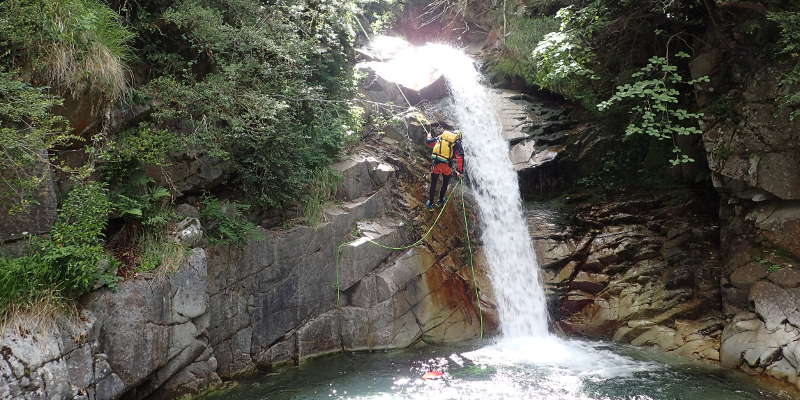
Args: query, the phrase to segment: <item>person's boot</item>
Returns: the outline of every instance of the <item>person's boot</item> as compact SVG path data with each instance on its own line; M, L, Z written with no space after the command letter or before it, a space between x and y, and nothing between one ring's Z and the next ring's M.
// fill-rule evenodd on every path
M429 199L425 204L428 210L429 211L433 211L434 206L432 202Z
M438 203L438 207L443 207L446 203L446 198L442 199L439 199Z

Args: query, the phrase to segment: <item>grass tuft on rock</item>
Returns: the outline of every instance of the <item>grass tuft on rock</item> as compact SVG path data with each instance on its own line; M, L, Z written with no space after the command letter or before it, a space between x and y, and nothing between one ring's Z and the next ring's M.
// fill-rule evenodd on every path
M74 97L89 95L100 97L109 103L118 100L127 92L131 74L126 64L134 58L129 43L135 36L124 24L120 16L104 3L97 0L6 0L0 4L0 44L10 49L11 64L32 74L35 82L42 85L48 85Z
M0 321L4 321L18 313L42 302L64 304L88 292L97 286L117 283L113 273L116 263L103 247L104 232L111 207L105 185L95 182L87 182L79 185L68 193L56 222L48 238L40 237L32 238L26 255L16 258L0 257Z

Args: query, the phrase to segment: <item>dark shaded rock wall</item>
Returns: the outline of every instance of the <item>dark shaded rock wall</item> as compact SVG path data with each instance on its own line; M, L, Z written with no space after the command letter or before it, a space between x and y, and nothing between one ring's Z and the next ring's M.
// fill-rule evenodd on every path
M706 116L703 138L714 185L721 195L720 210L722 269L721 286L725 327L721 340L721 363L729 367L738 367L752 374L765 374L798 385L800 372L796 344L800 337L800 320L796 315L800 306L800 178L800 121L788 119L788 110L781 107L779 97L786 88L780 86L778 81L785 68L769 59L735 32L716 31L708 34L708 45L700 51L693 64L693 75L708 74L715 85L697 88L701 105L717 111Z
M686 357L717 361L719 357L719 337L723 326L718 285L719 264L715 238L717 233L713 215L708 215L708 208L682 191L629 193L613 198L601 199L586 195L574 195L561 204L533 204L529 211L529 223L543 272L557 329L567 334L615 340L640 346L654 347Z
M693 78L708 75L711 83L695 86L698 104L704 112L702 143L715 195L690 189L645 191L620 187L623 192L609 195L582 192L574 182L598 165L592 154L604 153L610 142L596 126L562 131L565 145L552 160L520 175L545 177L526 181L528 191L541 195L543 188L566 189L566 204L539 206L530 213L532 232L543 266L553 311L560 329L567 333L656 347L688 357L710 360L754 374L766 375L799 385L800 357L796 345L800 339L800 158L800 120L791 121L779 98L788 89L778 83L786 67L758 48L739 30L745 23L710 27L691 65Z

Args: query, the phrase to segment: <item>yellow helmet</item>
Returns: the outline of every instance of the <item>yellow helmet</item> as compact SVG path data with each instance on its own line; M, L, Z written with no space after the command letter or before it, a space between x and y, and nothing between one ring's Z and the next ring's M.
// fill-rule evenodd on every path
M461 140L463 137L463 132L460 130L455 129L457 130L448 131L450 130L444 130L441 135L445 135L447 134L449 138L455 137L455 140Z

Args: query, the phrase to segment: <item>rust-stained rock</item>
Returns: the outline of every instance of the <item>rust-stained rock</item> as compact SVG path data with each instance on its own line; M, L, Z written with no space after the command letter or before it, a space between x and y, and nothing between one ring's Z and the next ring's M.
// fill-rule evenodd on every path
M760 263L752 262L740 267L733 272L730 276L730 280L731 284L740 289L747 290L755 283L762 279L767 277L768 273L768 268Z

